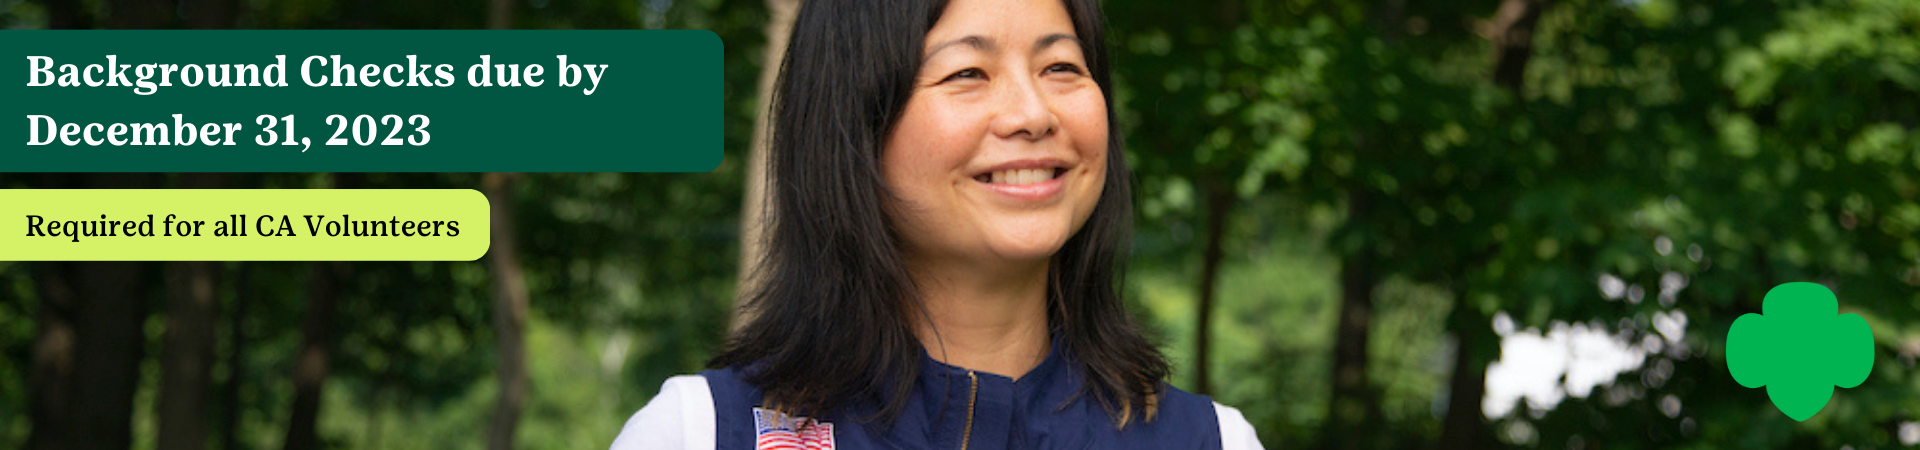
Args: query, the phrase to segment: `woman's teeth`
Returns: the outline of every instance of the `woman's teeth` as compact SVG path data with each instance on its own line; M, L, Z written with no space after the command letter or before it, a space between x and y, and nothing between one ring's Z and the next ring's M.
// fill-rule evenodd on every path
M1052 179L1055 175L1055 169L1041 168L1039 169L1022 169L997 171L991 173L990 183L998 184L1021 185L1041 183Z

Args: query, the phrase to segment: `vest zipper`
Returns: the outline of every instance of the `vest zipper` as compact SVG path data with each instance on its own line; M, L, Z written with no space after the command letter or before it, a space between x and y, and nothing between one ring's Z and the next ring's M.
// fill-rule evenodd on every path
M970 379L970 389L966 423L963 435L961 450L967 450L973 425L974 408L977 397L978 385L978 379L976 374L972 371L968 371L968 375Z

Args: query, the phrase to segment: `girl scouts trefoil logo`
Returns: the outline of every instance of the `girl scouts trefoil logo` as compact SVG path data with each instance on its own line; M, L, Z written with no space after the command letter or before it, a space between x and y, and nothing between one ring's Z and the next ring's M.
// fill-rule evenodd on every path
M1727 337L1726 358L1729 371L1740 385L1750 388L1766 387L1768 397L1779 410L1796 421L1804 421L1824 408L1837 387L1852 388L1862 384L1870 373L1875 356L1874 340L1868 323L1858 314L1838 314L1837 296L1824 286L1815 283L1795 282L1776 286L1765 295L1762 306L1763 314L1745 314L1733 323Z
M761 450L831 450L835 448L831 423L819 422L803 417L797 418L772 410L755 407L753 411L756 433L756 449Z

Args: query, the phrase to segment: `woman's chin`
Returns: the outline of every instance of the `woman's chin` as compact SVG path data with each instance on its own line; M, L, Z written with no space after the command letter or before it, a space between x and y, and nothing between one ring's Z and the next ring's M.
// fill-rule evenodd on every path
M997 258L1009 262L1032 262L1045 260L1051 258L1064 244L1066 237L1062 236L1028 236L1022 239L1014 240L1005 240L990 244L990 249Z
M1074 220L1073 214L1063 208L1037 213L1012 215L985 222L981 235L988 250L998 259L1010 262L1028 262L1048 259L1060 250L1076 230L1078 220Z

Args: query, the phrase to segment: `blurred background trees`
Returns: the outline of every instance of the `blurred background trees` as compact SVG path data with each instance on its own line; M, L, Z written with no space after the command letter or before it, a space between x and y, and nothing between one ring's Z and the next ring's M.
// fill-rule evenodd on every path
M1288 0L1106 1L1117 103L1138 188L1138 230L1125 291L1176 363L1175 384L1243 409L1269 448L1900 448L1920 443L1920 103L1920 4L1909 0L1469 0L1458 2ZM0 26L12 28L703 28L726 42L727 159L711 174L0 174L0 187L483 188L514 224L482 261L464 263L0 263L0 448L602 448L667 375L696 371L723 336L753 220L751 162L769 35L792 0L489 1L253 0L0 0ZM1868 317L1878 342L1874 375L1806 422L1793 422L1726 374L1722 341L1733 319L1757 311L1766 289L1789 280L1823 282L1840 296L1843 311ZM515 289L524 289L522 327L501 319ZM517 401L502 389L524 382Z

